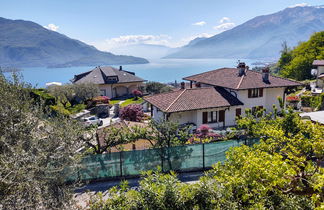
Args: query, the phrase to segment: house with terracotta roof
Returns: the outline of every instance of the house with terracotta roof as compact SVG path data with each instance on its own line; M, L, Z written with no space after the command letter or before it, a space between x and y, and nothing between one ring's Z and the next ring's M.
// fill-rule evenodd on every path
M313 66L317 68L316 71L316 85L314 90L312 91L316 93L320 93L324 92L324 60L314 60L312 64Z
M142 85L145 80L137 76L136 76L134 72L126 71L122 69L121 65L119 69L114 68L110 66L98 66L92 70L87 72L76 75L74 77L71 81L76 84L84 83L88 83L97 84L100 90L101 96L107 96L110 98L120 97L123 96L127 96L131 94L133 90L137 89Z
M183 124L193 124L198 127L202 124L207 124L213 128L221 128L227 126L232 126L236 124L235 120L237 116L244 115L244 111L248 108L254 111L260 108L265 108L267 112L273 111L273 105L279 106L278 97L285 98L285 93L290 89L302 85L301 83L286 79L270 75L269 68L265 68L260 72L249 70L245 63L241 63L235 68L222 68L182 78L190 82L190 87L186 88L183 86L180 90L144 97L144 100L148 102L151 106L151 112L153 119L158 120L165 119L174 121Z

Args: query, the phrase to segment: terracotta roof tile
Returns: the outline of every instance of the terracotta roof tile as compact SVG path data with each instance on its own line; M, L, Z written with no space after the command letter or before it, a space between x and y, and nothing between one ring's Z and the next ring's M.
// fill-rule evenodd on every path
M287 79L269 75L269 83L265 83L262 78L262 73L250 70L245 70L245 75L241 76L238 75L238 68L222 68L187 77L183 78L186 80L198 82L215 86L223 87L231 89L242 89L263 88L282 87L297 86L301 86L304 84Z
M314 66L324 66L324 60L314 60L312 64Z
M167 93L158 94L151 96L144 97L144 100L155 106L164 112L170 112L168 113L194 110L212 108L221 107L225 107L238 105L242 105L244 104L224 89L219 87L215 88L211 87L206 87L208 88L203 88L183 89Z

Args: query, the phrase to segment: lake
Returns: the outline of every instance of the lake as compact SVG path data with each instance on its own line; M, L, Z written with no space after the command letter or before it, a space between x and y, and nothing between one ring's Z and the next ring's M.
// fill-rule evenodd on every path
M144 79L150 81L167 82L180 81L184 77L219 68L226 67L236 67L238 60L234 59L158 59L156 60L150 60L150 63L146 64L127 65L123 65L124 70L135 72L135 74ZM77 74L92 70L94 66L90 66L86 67L80 67L58 68L46 68L42 67L34 68L23 68L21 72L24 80L25 81L37 87L45 87L45 84L49 82L54 82L69 83L72 78ZM240 59L252 68L252 63L257 62L257 60ZM7 78L11 73L5 73ZM113 65L114 67L119 68L119 65Z

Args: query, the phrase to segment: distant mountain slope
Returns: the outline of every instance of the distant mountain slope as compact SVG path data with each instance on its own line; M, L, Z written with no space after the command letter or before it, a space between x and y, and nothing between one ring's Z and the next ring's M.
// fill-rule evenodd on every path
M147 44L133 44L135 45L131 45L121 46L115 49L111 49L111 51L118 54L122 54L126 55L130 54L135 56L144 57L150 59L155 59L163 57L176 51L178 49L176 48L171 48L163 45Z
M148 63L146 59L130 56L115 55L111 53L99 51L94 47L56 32L48 30L34 22L21 20L11 20L3 18L0 18L0 66L32 67L51 66L58 66L62 67L64 66L99 65L122 64L127 64Z
M206 39L200 40L196 43L185 46L175 53L168 55L167 58L260 58L265 59L278 58L282 42L286 40L289 46L295 46L298 42L308 40L312 33L324 30L324 7L308 7L300 7L288 8L273 14L260 16L254 18L232 29Z

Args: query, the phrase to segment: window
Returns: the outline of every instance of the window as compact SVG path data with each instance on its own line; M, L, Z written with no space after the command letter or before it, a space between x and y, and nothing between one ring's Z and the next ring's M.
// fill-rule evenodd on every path
M248 98L252 98L263 97L263 88L256 88L252 89L248 89Z
M218 116L218 112L216 111L212 111L210 112L203 112L203 124L212 123L213 123L217 122Z
M241 108L237 108L236 111L236 117L240 117L241 115Z
M263 106L255 106L257 107L252 107L252 111L251 109L253 115L256 115L258 111L263 109Z
M106 96L106 90L104 89L100 89L100 95L102 96Z

